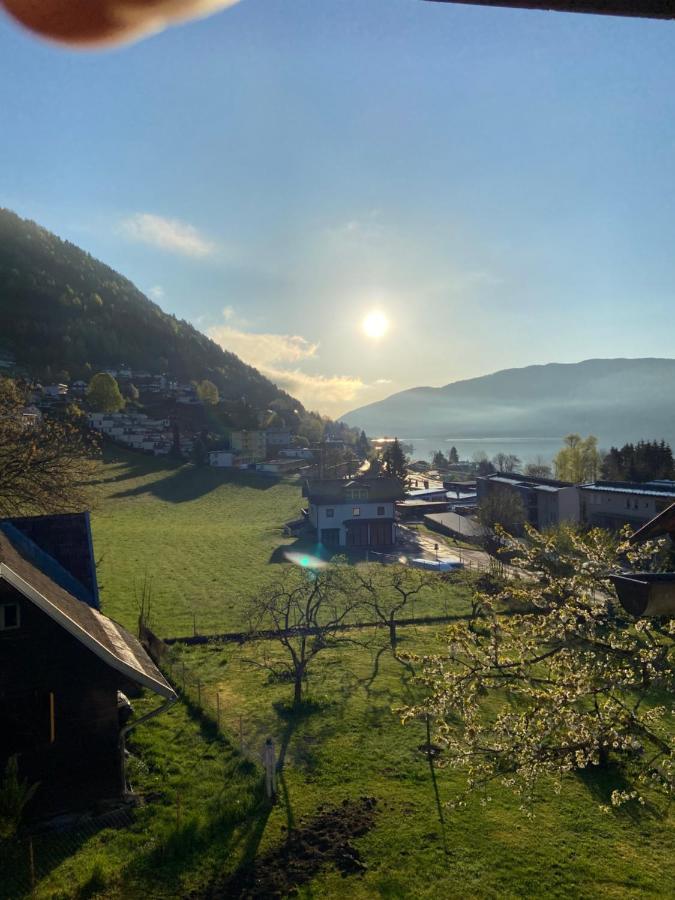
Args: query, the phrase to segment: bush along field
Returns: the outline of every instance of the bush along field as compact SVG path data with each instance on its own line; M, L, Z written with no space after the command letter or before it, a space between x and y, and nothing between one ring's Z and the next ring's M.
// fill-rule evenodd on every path
M562 789L543 776L531 803L524 805L508 788L497 785L456 809L450 803L466 788L465 772L444 765L444 754L424 713L401 725L401 711L421 703L424 693L417 656L445 651L444 625L399 625L393 649L390 630L383 621L380 627L336 630L307 664L300 701L295 703L289 650L275 637L235 641L211 640L201 644L171 643L161 665L182 699L166 714L137 727L130 742L129 774L141 802L125 821L91 826L86 831L35 837L36 897L154 897L229 898L289 896L371 898L673 896L674 833L666 804L659 801L610 808L617 772L597 766L565 777ZM134 628L144 584L151 585L151 619L160 636L192 635L194 614L201 634L246 629L251 619L251 598L271 597L268 585L291 567L279 563L278 548L293 544L282 536L281 523L296 516L301 502L299 485L277 481L258 485L253 477L167 466L137 457L115 456L102 467L93 524L105 612ZM451 578L418 598L404 613L466 616L472 609L471 579ZM275 798L267 800L262 759L266 739L271 738L277 767ZM135 701L139 714L156 703L149 698ZM26 872L25 856L11 871ZM368 573L356 566L351 575Z

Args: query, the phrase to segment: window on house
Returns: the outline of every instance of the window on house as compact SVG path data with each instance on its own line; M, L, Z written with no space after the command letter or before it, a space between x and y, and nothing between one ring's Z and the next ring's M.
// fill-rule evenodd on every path
M9 630L19 628L20 624L19 606L16 602L12 604L8 604L0 605L0 630Z
M333 518L334 516L334 509L332 508L327 508L326 511L326 517L329 518Z
M353 488L346 492L347 498L351 500L367 500L368 494L367 489L363 488Z
M381 516L385 515L385 507L383 506L378 506L377 509L377 516Z
M360 511L361 513L360 507L353 507L352 512L352 516L355 517L360 516Z

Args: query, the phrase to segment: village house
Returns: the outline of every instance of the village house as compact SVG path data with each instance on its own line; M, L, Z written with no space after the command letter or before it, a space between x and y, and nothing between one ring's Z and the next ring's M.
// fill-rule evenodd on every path
M314 452L308 448L288 448L279 450L279 458L291 458L307 460L312 460L314 457Z
M124 445L156 456L169 454L173 443L173 436L169 419L154 420L141 413L108 413L94 412L87 415L91 427L101 432L113 440ZM192 439L180 436L180 452L187 456L192 449Z
M68 386L65 384L60 383L54 384L45 385L42 389L43 396L54 399L64 399L68 393Z
M280 428L265 428L266 447L267 453L276 453L282 448L289 448L292 442L292 435L290 429Z
M36 428L41 424L43 417L42 412L34 405L28 405L22 409L20 413L22 424L27 428Z
M395 544L396 538L395 513L395 502L403 496L401 485L396 479L387 476L377 477L362 476L354 479L331 479L307 480L303 488L303 494L308 500L307 519L316 532L319 542L327 546L352 548L389 547Z
M130 726L122 727L118 710L119 692L130 693L144 687L159 695L165 704L175 701L175 694L137 639L121 626L100 613L88 514L0 519L0 770L11 756L17 756L20 777L39 786L27 814L33 816L87 808L99 800L119 798L126 790L124 771L124 736Z
M570 483L553 479L525 476L515 473L498 473L490 476L479 476L476 480L478 504L493 492L501 490L518 496L522 502L526 516L526 521L535 528L540 530L567 522L578 523L580 515L578 487Z
M579 485L581 520L583 524L613 530L617 530L626 524L638 528L669 507L675 500L675 481L662 480L641 483L598 481Z
M257 430L237 430L230 433L230 446L232 451L238 454L249 457L254 461L261 461L265 460L267 453L267 441L265 431Z
M87 383L82 380L76 380L71 383L70 387L70 391L74 396L81 397L85 395L87 387Z
M213 450L209 452L209 465L213 467L232 467L234 464L234 455L231 451L221 450Z

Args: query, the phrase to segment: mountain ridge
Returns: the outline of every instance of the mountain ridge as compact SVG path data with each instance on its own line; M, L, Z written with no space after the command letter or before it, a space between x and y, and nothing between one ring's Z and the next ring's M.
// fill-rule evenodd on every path
M603 358L594 357L575 363L547 363L504 369L478 377L458 380L439 387L413 387L346 413L342 418L348 425L365 428L370 433L434 436L446 432L472 437L495 435L523 436L560 435L574 431L596 434L605 441L629 440L657 435L669 439L675 438L675 359L659 357Z

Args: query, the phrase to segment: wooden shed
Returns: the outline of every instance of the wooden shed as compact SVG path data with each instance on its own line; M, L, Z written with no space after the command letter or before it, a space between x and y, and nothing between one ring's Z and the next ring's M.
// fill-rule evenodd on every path
M118 713L118 692L145 687L170 702L176 695L137 639L121 626L99 612L88 520L56 516L24 521L20 519L0 521L0 770L10 756L18 754L20 776L40 786L28 812L34 815L87 807L99 800L119 797L124 791L122 729ZM79 532L81 542L73 541L73 534Z

